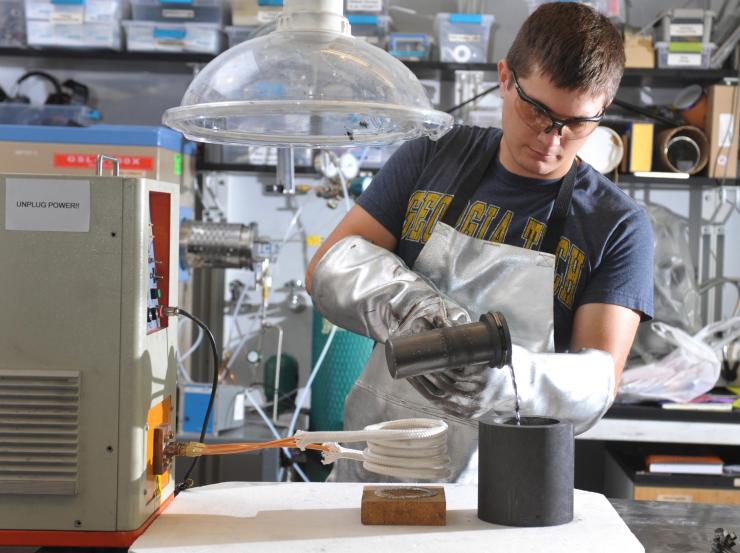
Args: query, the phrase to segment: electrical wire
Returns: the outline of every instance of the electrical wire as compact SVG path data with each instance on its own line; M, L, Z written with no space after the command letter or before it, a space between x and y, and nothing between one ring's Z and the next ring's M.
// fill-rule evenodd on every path
M249 331L245 333L235 348L230 352L226 368L230 370L247 342L252 336L255 324L254 323L259 321L259 317L254 316L256 317L252 317L252 324L249 329Z
M331 345L337 330L337 326L333 325L315 365L313 367L306 384L295 405L295 409L288 428L287 436L291 436L295 431L298 418L305 402L310 392L311 386L326 356ZM345 207L347 214L351 208L349 202L346 180L341 171L338 158L333 152L329 152L330 157L337 167L341 182L345 200ZM364 152L363 159L367 152L367 147ZM282 475L282 468L280 472Z
M303 228L303 224L300 217L305 207L311 202L311 198L309 198L297 209L290 222L284 234L278 250L277 258L276 258L273 271L277 278L279 271L281 256L285 246L290 239L292 239L296 232ZM295 231L292 227L296 227Z
M211 390L208 404L201 429L199 441L204 442L208 424L212 412L218 385L219 363L219 354L215 339L211 331L201 319L178 307L167 307L162 310L169 316L183 316L188 318L202 329L207 336L211 348L213 364L213 377ZM198 461L198 457L195 457L185 474L181 483L176 485L175 490L175 495L192 486L193 482L190 477Z
M192 378L186 369L183 363L182 359L180 355L179 350L176 350L176 358L178 365L178 376L179 374L178 380L182 379L185 383L189 384L193 382Z
M612 101L612 105L620 107L624 109L652 119L665 125L672 128L678 127L681 125L676 121L663 116L657 113L654 113L649 110L619 99L615 97Z
M348 188L347 181L344 175L340 169L338 173L342 189L345 208L348 213L351 208L348 192Z
M178 364L178 373L183 381L187 383L192 383L193 381L190 375L184 365L184 361L188 359L191 354L197 349L202 341L203 335L203 330L198 325L198 334L196 340L184 354L180 353L179 344L175 344L176 359Z
M322 350L303 390L296 403L296 407L288 429L287 436L294 434L300 412L305 402L313 382L327 354L335 335L337 328L334 324L329 334Z
M269 442L255 443L206 444L202 449L202 455L216 455L235 454L255 451L263 449L274 448L297 448L296 439L289 437L274 440ZM305 446L305 449L317 450L324 452L330 452L330 447L325 445L312 443Z
M497 83L489 88L475 95L469 99L461 103L454 106L446 111L446 113L450 114L473 102L486 95L500 88L500 84Z
M302 407L305 402L312 383L327 353L336 332L336 327L333 327L322 352L310 376L305 389L298 399L295 411L289 427L289 435L293 433ZM278 273L280 257L285 245L292 237L298 229L303 227L300 216L309 201L300 206L292 218L285 232L279 248L278 257L275 262L273 272ZM263 421L276 438L275 442L286 439L282 437L262 409L247 390L246 396ZM243 336L228 357L227 370L232 367L251 335L251 330ZM295 470L304 481L310 481L306 475L295 462L290 459L290 452L285 446L283 449ZM350 206L346 179L340 173L345 204L345 209L349 212ZM232 322L230 330L234 328L239 313L238 309L245 293L246 289L240 295L237 305L232 314ZM367 147L363 152L363 161L367 153ZM230 331L229 338L226 343L230 345ZM338 164L338 160L334 154L334 159Z
M196 325L198 329L198 334L195 341L189 349L183 354L182 354L181 358L183 362L189 358L197 349L200 345L204 336L204 332L202 328Z
M235 304L231 314L231 323L229 326L225 342L227 346L231 343L231 336L234 329L238 327L238 318L241 308L243 302L247 295L248 287L244 286Z
M349 459L363 462L364 469L378 474L400 478L417 478L437 480L449 477L450 458L448 454L447 439L448 424L441 420L418 418L383 422L367 426L360 431L296 432L295 439L297 446L302 449L318 442L328 447L329 451L322 450L322 462L329 465L339 459ZM336 442L358 442L367 441L367 448L362 451L342 447Z
M347 213L351 210L351 206L348 193L348 185L345 177L342 171L341 167L341 163L339 158L332 150L326 150L327 153L331 162L337 170L337 175L340 181L340 185L342 189L345 208Z
M288 226L279 247L277 256L273 270L276 276L279 274L279 265L280 255L289 239L293 238L293 228L300 220L300 216L303 210L310 201L306 201L297 209ZM227 346L231 344L231 338L232 330L238 326L238 320L240 309L247 292L247 287L245 286L240 294L234 309L231 315L231 322L227 336L226 342ZM236 356L232 354L229 358L235 358Z
M295 388L285 393L282 393L278 398L278 403L282 402L283 400L290 399L296 395L299 389L300 388ZM262 405L263 408L269 408L273 406L274 401L268 401ZM254 386L260 386L264 389L264 383L256 382L251 385Z
M279 247L277 258L273 266L273 273L278 274L280 257L285 245L294 235L296 231L293 229L300 221L300 216L306 206L310 202L306 201L296 212L292 218L287 228ZM234 348L229 350L227 368L231 369L246 343L252 336L254 325L252 324L249 330L242 336L237 344ZM231 315L232 323L229 328L232 329L236 325L236 321L239 316L239 312L243 298L246 294L247 288L245 287L240 294L237 303L238 309L235 308ZM231 348L230 331L226 341L226 347Z
M366 158L369 152L369 147L365 147L362 152L360 157L358 160L358 166L359 170L361 170Z
M179 445L179 454L192 456L236 454L272 448L292 448L321 451L323 464L330 464L341 458L363 462L364 469L379 474L403 478L420 478L434 480L448 477L450 461L447 445L448 424L441 420L419 418L384 422L368 426L359 431L319 432L298 431L295 435L266 442L253 443L249 442L222 444L185 443ZM339 446L338 441L347 442L367 441L367 447L363 452Z
M265 424L278 441L283 439L269 418L264 411L252 397L248 389L245 389L245 394L248 400L253 406ZM311 481L298 465L291 459L290 452L287 448L282 449L291 463L293 468L306 483ZM282 476L282 467L280 472ZM282 480L281 476L278 480Z

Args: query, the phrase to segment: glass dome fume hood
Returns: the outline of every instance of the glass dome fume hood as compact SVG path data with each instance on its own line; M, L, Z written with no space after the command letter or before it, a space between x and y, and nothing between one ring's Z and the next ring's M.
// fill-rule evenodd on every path
M162 122L195 141L223 144L332 148L338 147L378 146L423 136L437 139L450 129L453 123L452 115L433 109L424 89L410 69L382 49L351 36L349 23L342 13L343 0L285 0L285 6L273 33L246 41L224 52L208 64L194 79L185 93L181 105L165 112Z

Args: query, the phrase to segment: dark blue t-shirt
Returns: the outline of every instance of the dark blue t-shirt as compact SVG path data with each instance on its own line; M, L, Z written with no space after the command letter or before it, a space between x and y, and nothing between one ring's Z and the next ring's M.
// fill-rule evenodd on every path
M580 162L571 207L558 247L554 289L554 321L558 336L556 351L566 351L569 347L575 310L581 305L589 303L615 304L639 311L643 320L651 319L653 311L653 242L651 225L645 211L624 192L585 162ZM500 130L471 127L456 127L436 143L424 138L405 143L388 161L357 202L398 239L396 252L411 268L437 222L443 216L459 183L450 182L450 171L426 172L424 182L419 182L425 167L434 158L434 168L459 163L465 156L465 163L474 163L470 153L485 148L472 148L467 152L450 152L451 148L444 148L446 141L462 139L470 144L491 144ZM457 230L471 236L518 247L539 249L557 193L559 181L533 179L516 175L506 170L497 159L491 164L456 225Z

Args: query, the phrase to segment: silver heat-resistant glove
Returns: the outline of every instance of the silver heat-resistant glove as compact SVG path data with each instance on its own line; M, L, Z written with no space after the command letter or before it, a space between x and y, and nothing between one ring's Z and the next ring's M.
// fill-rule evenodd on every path
M324 254L311 275L312 289L311 295L315 306L328 320L341 327L366 336L383 343L391 336L400 332L414 333L436 327L470 322L470 316L466 310L439 292L434 285L422 276L409 269L401 259L393 253L358 236L349 236L337 242Z
M427 279L408 268L397 255L358 236L349 236L337 242L323 256L313 271L311 295L315 306L328 320L341 327L384 343L390 336L398 334L415 334L425 330L470 322L468 311L443 294ZM450 370L447 375L438 374L410 379L413 385L427 394L438 397L456 393L477 391L481 386L462 381L456 386Z
M615 378L613 358L609 353L594 349L584 349L576 353L534 353L516 345L512 345L512 365L516 378L521 415L549 417L572 423L576 434L583 433L594 425L610 407L615 394ZM502 415L515 415L514 389L509 367L503 368L485 368L477 370L447 371L447 374L469 371L467 378L476 381L476 390L471 393L456 393L450 392L443 396L427 393L417 386L417 390L432 403L459 417L476 418L490 410Z

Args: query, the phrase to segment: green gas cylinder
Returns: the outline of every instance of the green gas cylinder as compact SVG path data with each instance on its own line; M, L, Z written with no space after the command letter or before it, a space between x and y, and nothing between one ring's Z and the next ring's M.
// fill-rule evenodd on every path
M281 361L279 387L279 392L278 413L290 408L294 405L298 382L299 366L298 362L293 356L283 353L281 356ZM276 355L271 355L264 364L263 375L264 389L267 401L272 402L274 395L276 360Z
M342 430L345 398L362 371L372 351L374 342L370 339L338 327L332 342L311 388L310 430L319 431L327 431ZM315 365L326 342L332 327L331 323L314 310L312 340L312 367Z

